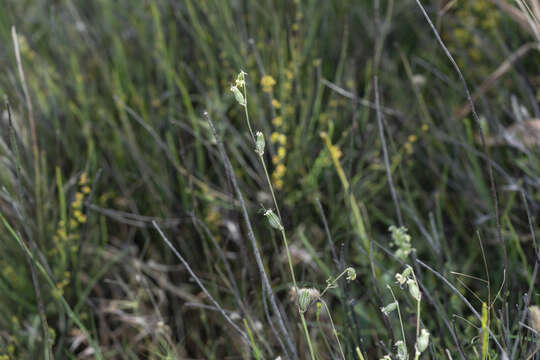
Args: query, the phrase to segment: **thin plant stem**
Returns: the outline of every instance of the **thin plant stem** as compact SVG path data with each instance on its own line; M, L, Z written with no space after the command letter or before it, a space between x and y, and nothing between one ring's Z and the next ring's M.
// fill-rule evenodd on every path
M339 275L327 285L327 286L322 292L320 296L322 297L330 288L333 288L335 284L341 277L347 273L349 268L347 269L346 269Z
M275 194L273 187L266 165L264 158L262 153L259 153L259 159L263 167L267 183L270 190L279 220L282 223L281 215ZM298 288L296 280L291 256L285 231L282 225L281 230L282 238L286 251L291 277L293 282L294 290L298 292ZM247 97L247 88L245 80L245 74L242 70L241 73L243 84L243 89L245 102L243 105L245 111L246 121L253 143L256 143L256 139L252 130L249 115ZM311 359L315 360L315 356L309 333L303 312L300 309L298 303L297 306L301 319L306 340L310 351Z
M331 314L327 305L325 301L321 299L318 300L324 305L324 306L329 317L330 321L336 340L338 344L339 350L343 359L345 360L346 359L340 342L337 331L334 324Z
M398 316L399 318L402 335L403 341L406 342L406 338L405 336L403 324L401 315L399 303L396 298L391 287L388 284L387 286L397 306Z
M260 276L269 298L272 309L278 321L279 328L284 338L288 348L292 352L294 360L298 358L295 347L293 346L291 338L287 330L281 313L277 304L276 298L265 270L263 262L251 224L244 199L233 170L232 165L221 140L218 136L213 123L208 113L205 112L205 116L207 120L213 135L216 140L218 148L224 164L226 172L230 179L238 199L244 220L247 228L248 238L252 246ZM282 348L287 355L289 359L287 348Z

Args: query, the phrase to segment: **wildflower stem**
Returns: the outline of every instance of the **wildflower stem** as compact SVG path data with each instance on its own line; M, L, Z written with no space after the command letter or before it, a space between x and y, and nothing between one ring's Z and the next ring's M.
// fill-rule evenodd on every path
M403 340L404 342L406 341L406 337L405 337L403 324L401 315L399 303L396 298L393 292L391 287L387 285L388 288L391 293L392 296L397 305L398 315L399 318L402 335Z
M321 296L322 297L327 291L328 290L333 287L336 282L344 275L347 273L348 269L345 269L344 271L333 280L329 283L328 284L326 288L322 291Z
M281 215L272 184L262 153L258 153L260 161L263 167L265 175L272 197L280 223L282 224L282 220ZM282 225L281 228L281 233L287 256L291 277L293 282L294 290L298 293L299 288L298 288L296 280L291 256L285 231ZM242 70L241 74L243 85L244 96L245 102L243 106L244 107L247 125L253 141L256 145L256 139L251 127L248 109L247 94L247 88L245 80L245 74ZM298 302L297 307L303 327L304 332L312 360L315 360L315 356L308 329L303 312L301 311Z
M338 344L339 350L343 359L344 360L346 359L339 339L338 334L333 321L331 314L327 305L325 301L321 299L319 301L323 304L328 314L333 331L334 334Z

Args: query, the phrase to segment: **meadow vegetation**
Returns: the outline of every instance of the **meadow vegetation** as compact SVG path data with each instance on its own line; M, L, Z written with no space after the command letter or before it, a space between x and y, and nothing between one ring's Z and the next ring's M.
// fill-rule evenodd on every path
M540 4L534 0L66 0L3 0L0 10L0 230L0 359L292 359L540 359L540 306L538 240L540 203Z

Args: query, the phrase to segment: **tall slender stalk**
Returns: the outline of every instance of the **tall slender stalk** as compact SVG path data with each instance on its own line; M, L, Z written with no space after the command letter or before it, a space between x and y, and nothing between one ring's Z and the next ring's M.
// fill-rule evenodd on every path
M247 104L247 88L245 80L245 72L241 71L237 80L237 85L242 86L244 99L243 103L239 103L244 107L246 121L253 143L256 144L257 142L251 126ZM265 176L274 204L279 220L280 224L283 224L281 215L273 187L264 158L264 154L263 151L257 151L259 159L263 167ZM294 271L294 269L286 235L284 228L281 226L280 230L288 261L290 273L295 291L298 291L298 288ZM307 326L303 312L301 311L297 304L298 311L301 319L302 325L312 360L315 360L315 355Z

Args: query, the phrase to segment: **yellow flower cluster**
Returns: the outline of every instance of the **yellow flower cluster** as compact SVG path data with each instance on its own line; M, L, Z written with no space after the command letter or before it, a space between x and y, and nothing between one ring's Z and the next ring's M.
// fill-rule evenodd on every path
M88 179L86 173L82 173L79 179L78 185L79 189L75 194L74 199L71 203L72 215L67 221L61 220L58 223L56 233L52 238L55 245L49 252L50 255L55 255L61 247L61 243L65 243L69 240L75 240L79 238L78 233L70 233L70 231L77 229L80 224L84 224L87 220L87 216L83 213L82 208L84 198L90 193L91 189L88 183Z
M475 62L479 62L483 59L483 55L481 51L482 45L482 36L478 33L478 29L490 32L499 27L500 19L500 12L495 5L488 0L477 0L475 1L467 1L461 2L456 5L456 24L452 27L451 34L452 40L450 47L455 46L467 51L468 56ZM458 63L462 60L458 58Z
M273 156L272 161L275 167L274 171L272 174L273 183L276 189L280 190L283 186L283 178L286 172L286 168L284 164L285 159L287 151L286 152L287 137L284 133L284 125L283 120L281 116L277 116L271 121L276 130L271 135L270 139L271 143L277 145L277 153Z
M263 86L263 91L267 93L271 93L276 82L273 77L269 75L266 75L262 77L261 82L262 88Z

